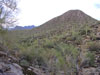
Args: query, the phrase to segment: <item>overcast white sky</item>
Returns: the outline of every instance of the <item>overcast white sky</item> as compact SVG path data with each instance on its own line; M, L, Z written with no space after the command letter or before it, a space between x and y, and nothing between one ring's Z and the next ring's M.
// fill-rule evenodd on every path
M83 11L89 15L97 19L100 19L100 0L21 0L19 3L18 8L19 6L20 12L18 17L19 19L19 24L20 26L35 25L37 26L42 24L51 19L64 13L69 10L75 9L79 9Z

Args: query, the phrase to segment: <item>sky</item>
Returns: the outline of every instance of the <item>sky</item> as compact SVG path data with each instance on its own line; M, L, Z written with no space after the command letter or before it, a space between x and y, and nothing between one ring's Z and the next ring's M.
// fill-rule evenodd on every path
M21 26L25 26L32 25L38 26L53 18L58 16L68 11L69 10L79 9L81 10L92 17L96 19L100 20L100 0L22 0L18 3L18 7L20 11L18 16L19 22L18 20L19 24L17 25Z

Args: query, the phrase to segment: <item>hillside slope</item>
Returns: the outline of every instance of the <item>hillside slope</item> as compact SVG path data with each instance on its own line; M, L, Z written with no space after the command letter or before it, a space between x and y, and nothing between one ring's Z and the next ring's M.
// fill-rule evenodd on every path
M15 32L10 31L6 37L10 38L5 45L7 46L14 51L18 53L16 54L20 59L20 65L25 67L26 72L30 69L31 72L38 72L37 75L40 75L40 73L44 75L100 75L100 41L100 25L98 21L87 15L83 12L79 10L70 10L62 15L55 18L49 21L38 27L31 30L19 31L13 31ZM32 75L28 73L27 73L25 74ZM35 71L34 69L35 67Z
M48 35L48 37L51 33L53 35L57 33L69 31L71 28L77 26L78 27L79 26L81 28L85 26L86 25L90 25L91 26L95 24L97 24L98 21L95 19L89 16L80 10L70 10L65 13L59 16L54 18L43 24L30 30L15 31L11 31L8 33L11 33L16 39L16 36L21 37L20 34L22 34L24 38L25 37L26 37L27 34L27 37L30 37L34 35L35 36L41 36Z
M65 30L74 25L78 25L76 26L80 25L78 26L85 25L93 25L97 23L97 20L84 13L83 11L79 10L70 10L65 13L59 16L52 19L38 27L34 29L33 30L33 34L35 32L39 33L37 32L43 32L44 33L48 31L57 30L62 30L60 29Z

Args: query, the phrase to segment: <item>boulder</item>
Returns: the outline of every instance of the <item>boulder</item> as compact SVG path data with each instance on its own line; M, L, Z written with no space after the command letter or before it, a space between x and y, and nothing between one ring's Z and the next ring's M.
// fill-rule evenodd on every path
M12 59L11 59L10 54L9 56L6 52L2 51L0 51L0 75L24 75L22 70L21 66L20 66L16 63L13 62L14 61L16 60ZM12 60L12 63L11 61L9 60ZM12 57L14 58L13 55Z
M8 64L10 63L0 62L0 75L24 75L22 71L22 69L19 65L15 63L12 63Z

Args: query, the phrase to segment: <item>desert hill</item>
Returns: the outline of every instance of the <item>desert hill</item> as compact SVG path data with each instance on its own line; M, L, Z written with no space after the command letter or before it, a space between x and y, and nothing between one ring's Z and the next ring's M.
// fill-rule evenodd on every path
M26 30L8 31L8 33L7 34L3 36L3 40L5 37L6 41L4 43L5 46L12 52L14 52L13 56L17 56L19 59L19 65L21 65L25 70L25 75L33 75L33 73L36 73L36 75L100 75L100 33L100 26L99 21L89 16L83 12L79 10L70 10L65 13L59 16L52 19L38 27L34 28L30 30Z
M34 29L33 28L33 32L45 32L55 30L61 30L62 29L63 30L68 29L72 26L75 25L79 26L77 25L81 26L88 25L93 25L97 23L97 20L84 13L83 11L79 10L70 10L61 15L50 20L38 27Z

